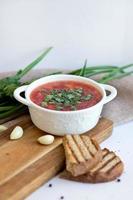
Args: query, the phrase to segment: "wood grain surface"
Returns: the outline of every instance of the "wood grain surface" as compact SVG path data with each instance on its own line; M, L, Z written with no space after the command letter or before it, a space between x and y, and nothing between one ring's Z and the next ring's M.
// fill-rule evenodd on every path
M37 138L47 133L45 133L34 126L31 121L29 115L24 115L4 124L9 128L0 135L0 196L0 200L16 200L23 199L29 194L53 177L58 173L64 168L65 158L64 151L62 143L62 137L55 137L54 143L48 146L40 145L42 144L37 143ZM113 123L109 119L102 118L94 129L86 133L96 140L100 143L111 135L112 131ZM21 139L14 141L9 140L9 135L14 126L21 125L24 129L24 135Z

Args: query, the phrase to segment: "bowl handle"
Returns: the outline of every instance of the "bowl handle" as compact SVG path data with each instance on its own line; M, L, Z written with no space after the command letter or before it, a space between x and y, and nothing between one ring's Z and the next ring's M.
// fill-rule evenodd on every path
M15 89L14 94L15 99L22 103L23 104L27 105L28 107L30 105L28 101L20 95L21 92L25 92L26 88L27 90L28 85L23 85L25 86L17 87L19 88Z
M111 93L109 95L105 97L104 104L108 103L109 102L116 97L117 93L117 90L112 86L104 84L100 84L104 89L109 91Z

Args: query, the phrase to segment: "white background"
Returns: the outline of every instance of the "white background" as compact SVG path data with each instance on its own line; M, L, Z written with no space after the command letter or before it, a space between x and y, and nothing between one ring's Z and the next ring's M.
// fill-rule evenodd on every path
M38 67L49 68L74 68L82 66L85 58L88 58L88 64L116 64L121 65L132 62L133 46L133 41L132 37L133 33L133 28L132 24L133 18L133 0L0 0L0 72L14 70L24 66L35 58L45 48L52 45L54 48L45 61L40 63Z

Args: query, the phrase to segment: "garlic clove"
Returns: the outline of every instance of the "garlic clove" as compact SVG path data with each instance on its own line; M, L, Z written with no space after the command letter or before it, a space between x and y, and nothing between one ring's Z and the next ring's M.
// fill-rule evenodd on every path
M53 143L54 141L54 136L50 135L45 135L40 137L39 137L37 141L41 144L48 145Z
M6 126L2 125L0 125L0 132L4 131L8 129Z
M13 140L15 140L21 138L23 135L23 131L22 127L18 126L16 126L13 130L10 135L10 139Z

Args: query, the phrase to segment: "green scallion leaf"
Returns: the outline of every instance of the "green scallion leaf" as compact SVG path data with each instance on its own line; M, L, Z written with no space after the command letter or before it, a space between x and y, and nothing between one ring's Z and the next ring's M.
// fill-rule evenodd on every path
M79 75L81 76L85 76L85 73L87 65L87 58L84 63L84 65Z

